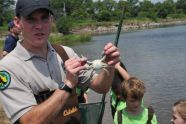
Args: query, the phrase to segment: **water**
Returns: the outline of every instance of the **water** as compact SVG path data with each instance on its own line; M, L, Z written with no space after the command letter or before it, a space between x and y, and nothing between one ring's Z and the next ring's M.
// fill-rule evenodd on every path
M162 28L142 30L137 31L133 32L122 32L118 46L120 50L121 54L121 59L125 64L130 74L137 77L145 82L147 89L144 99L146 105L151 105L154 107L158 120L159 124L170 124L171 114L171 108L173 103L179 99L186 98L186 91L185 93L186 85L186 39L186 25L182 25L180 26L168 27ZM84 55L91 59L95 59L101 57L102 47L109 41L114 41L116 34L110 34L108 35L94 36L91 42L86 44L82 46L78 46L74 48L77 52ZM113 122L110 113L109 98L107 93L107 104L103 121L104 124L112 124ZM95 101L99 101L101 96L100 97L91 91L90 90L89 96L90 102Z

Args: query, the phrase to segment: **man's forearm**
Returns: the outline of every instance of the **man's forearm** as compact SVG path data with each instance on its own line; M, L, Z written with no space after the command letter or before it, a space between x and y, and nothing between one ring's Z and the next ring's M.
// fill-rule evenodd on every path
M103 94L108 92L111 86L111 84L113 79L114 71L114 67L110 67L105 70L103 68L102 70L98 76L96 77L91 85L91 88L96 91L96 92L101 93Z
M55 118L60 112L62 108L65 104L70 94L64 91L57 89L51 97L42 103L36 106L35 106L29 111L20 118L20 123L23 124L46 124L51 122L51 120Z

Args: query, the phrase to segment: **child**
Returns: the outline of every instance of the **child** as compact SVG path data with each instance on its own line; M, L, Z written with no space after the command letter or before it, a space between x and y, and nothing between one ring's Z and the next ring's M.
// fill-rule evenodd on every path
M186 100L177 100L179 101L175 102L173 108L172 107L173 114L171 122L174 124L186 124Z
M123 63L121 61L119 64L118 62L115 66L115 71L114 78L112 84L111 91L111 95L110 99L111 105L110 103L111 107L112 116L114 119L114 115L117 110L119 110L123 109L126 105L124 101L122 101L120 95L121 97L121 84L124 80L128 80L130 76L127 72L125 67Z
M130 77L129 79L123 82L122 83L122 87L121 94L122 92L122 97L126 102L126 107L123 109L116 112L114 118L114 124L157 124L157 120L155 115L152 109L153 108L149 109L141 105L142 103L142 99L144 95L145 91L145 88L144 83L135 77Z
M3 56L5 56L9 53L16 47L17 43L17 42L19 39L18 35L21 33L20 29L16 26L15 26L13 21L12 21L8 23L8 29L9 33L5 40L5 42L3 50Z

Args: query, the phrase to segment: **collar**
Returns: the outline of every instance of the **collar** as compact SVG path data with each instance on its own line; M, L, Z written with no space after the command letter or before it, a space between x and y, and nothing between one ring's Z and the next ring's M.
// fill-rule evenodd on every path
M23 40L19 40L19 42L17 42L17 45L15 49L14 50L14 51L19 58L25 61L32 59L34 57L41 57L39 56L38 55L31 52L24 48L21 43L23 42ZM51 52L55 52L54 48L53 48L49 42L47 43L48 49L48 54Z

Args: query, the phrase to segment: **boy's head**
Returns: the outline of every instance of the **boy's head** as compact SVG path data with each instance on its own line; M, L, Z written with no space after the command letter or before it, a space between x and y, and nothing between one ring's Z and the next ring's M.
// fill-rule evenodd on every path
M137 109L141 106L141 102L145 92L145 88L146 90L144 83L140 80L135 77L130 77L129 79L123 82L122 83L122 96L125 101L126 101L127 107L128 107L133 110L135 111Z
M124 99L127 99L127 97L130 97L137 100L143 99L141 98L144 96L145 90L145 86L143 82L135 77L130 77L132 78L128 78L130 79L125 81L122 83L122 97L123 95Z

